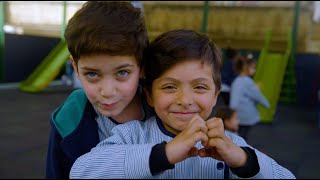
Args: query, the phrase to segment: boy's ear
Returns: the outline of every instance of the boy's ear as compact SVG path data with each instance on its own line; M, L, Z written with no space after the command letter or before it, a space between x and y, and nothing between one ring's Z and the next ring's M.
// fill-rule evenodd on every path
M75 71L77 76L79 75L77 65L72 56L71 54L70 56L70 60L72 64L74 71Z
M145 88L144 87L144 92L145 92L147 99L147 103L150 105L148 106L154 107L153 99L152 98L152 94Z
M218 98L218 96L220 93L220 91L218 91L215 93L214 100L214 104L213 108L215 106Z

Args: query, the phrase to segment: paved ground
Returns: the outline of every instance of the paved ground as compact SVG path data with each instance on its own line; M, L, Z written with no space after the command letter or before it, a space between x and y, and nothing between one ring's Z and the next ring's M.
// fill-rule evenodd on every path
M34 178L44 178L45 168L45 162L49 129L49 120L51 112L66 98L71 91L71 88L59 87L52 87L38 94L33 94L21 92L17 90L0 90L0 139L1 143L0 147L0 179L8 178L12 179L17 178L29 179ZM253 128L249 135L248 143L275 159L279 163L293 172L297 178L308 178L316 179L320 178L320 155L320 131L316 122L317 117L316 108L292 106L279 104L275 118L272 124L260 124ZM221 100L217 105L221 105Z

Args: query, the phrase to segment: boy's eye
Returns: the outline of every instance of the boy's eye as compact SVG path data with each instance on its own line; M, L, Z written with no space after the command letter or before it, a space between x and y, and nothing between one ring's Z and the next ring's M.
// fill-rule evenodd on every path
M86 76L90 78L93 78L98 74L94 72L89 72L85 74L87 75Z
M177 91L177 87L173 85L165 85L160 88L164 91L162 92L171 93L175 93Z
M163 86L162 89L175 89L175 86L171 85L165 85L167 86Z
M209 86L204 85L198 85L194 87L195 92L202 93L208 92L206 91L211 88L207 87Z
M197 86L194 88L199 89L208 89L204 86Z
M130 71L125 70L121 70L117 72L117 76L121 77L125 77L128 76L129 72Z

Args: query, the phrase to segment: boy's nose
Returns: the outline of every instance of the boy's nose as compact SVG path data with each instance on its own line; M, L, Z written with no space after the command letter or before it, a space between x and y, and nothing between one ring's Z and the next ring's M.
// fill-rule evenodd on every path
M106 97L106 98L114 96L116 93L116 88L114 82L112 80L108 80L106 81L102 84L102 85L100 89L100 92L101 96Z
M189 92L189 90L180 90L179 92L178 90L177 99L177 104L183 106L189 106L193 104L193 98L192 93Z

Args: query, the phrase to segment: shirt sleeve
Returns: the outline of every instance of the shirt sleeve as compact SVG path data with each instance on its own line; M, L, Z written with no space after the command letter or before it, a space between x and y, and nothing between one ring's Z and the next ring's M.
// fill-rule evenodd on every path
M232 172L238 176L243 178L247 178L251 177L255 175L259 172L260 168L257 157L254 150L248 147L240 147L247 153L248 157L246 164L242 167L238 168L230 168Z
M270 106L270 105L267 99L266 98L258 88L255 84L253 80L249 79L247 85L248 83L248 89L247 96L248 96L253 99L257 102L258 102L263 106L266 108L269 108Z
M70 174L70 178L73 179L87 178L90 179L102 178L123 179L146 178L152 178L149 166L149 159L152 147L156 144L137 144L138 138L140 137L129 132L134 132L139 135L139 130L138 126L132 126L132 122L121 124L112 129L112 135L108 138L101 142L89 152L81 156L76 160L71 169Z
M163 142L154 146L152 149L150 157L150 170L152 174L152 175L156 175L164 171L170 169L172 169L176 166L174 165L169 163L165 150L166 141Z

